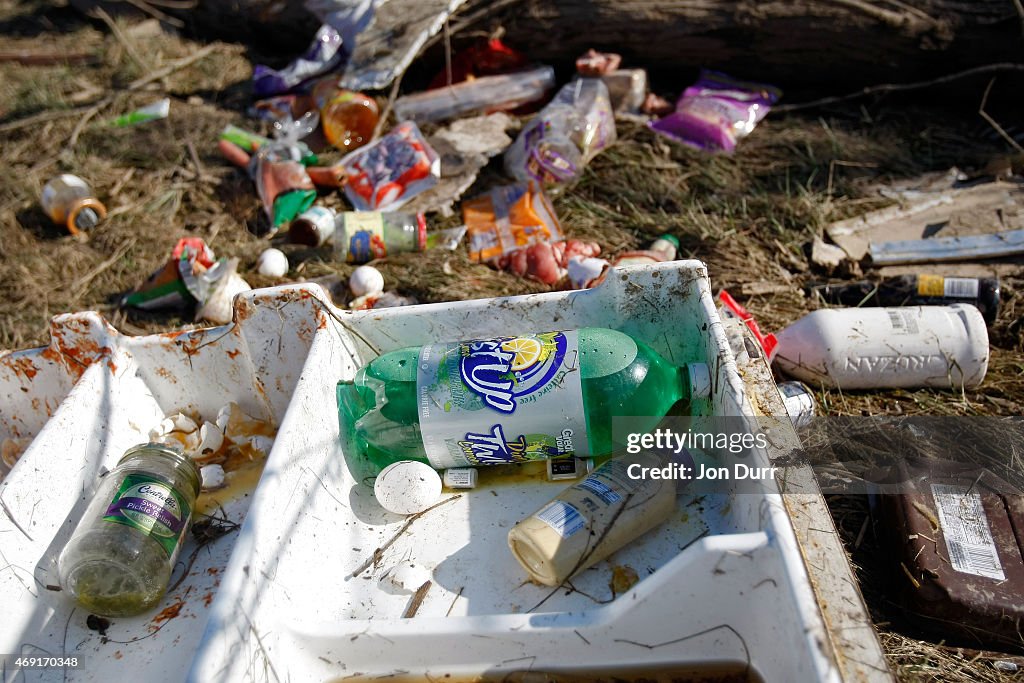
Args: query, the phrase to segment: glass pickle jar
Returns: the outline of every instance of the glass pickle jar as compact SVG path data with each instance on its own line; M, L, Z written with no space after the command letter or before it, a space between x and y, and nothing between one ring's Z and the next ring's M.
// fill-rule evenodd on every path
M141 613L155 606L164 595L184 536L188 528L201 484L200 472L193 460L174 446L158 443L150 443L132 447L120 459L116 468L105 476L58 560L60 587L92 613L104 616L127 616Z

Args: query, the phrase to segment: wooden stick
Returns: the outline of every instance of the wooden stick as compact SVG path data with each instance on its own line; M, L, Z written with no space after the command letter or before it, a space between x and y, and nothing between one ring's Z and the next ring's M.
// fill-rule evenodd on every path
M432 585L432 581L428 580L419 587L411 599L407 607L401 616L403 618L412 618L418 610Z
M976 67L930 80L901 84L883 84L865 87L859 91L839 96L827 97L807 102L788 105L781 105L773 107L773 113L786 113L816 108L862 98L873 94L910 91L947 83L979 74L1013 71L1024 71L1024 64L1018 63L997 63Z
M99 61L95 54L87 52L59 53L46 53L21 50L19 51L0 51L0 62L17 62L23 65L86 64L95 63Z
M441 501L431 506L424 510L409 517L403 525L385 544L374 550L370 557L366 560L355 570L349 574L349 578L355 578L365 570L379 561L385 550L395 543L408 528L418 519L427 513L439 507L462 497L461 494Z
M137 238L133 237L121 244L113 254L93 269L80 278L74 281L70 286L70 290L82 290L95 278L113 265L137 242Z
M130 59L144 72L149 70L149 66L145 63L133 45L128 41L126 37L108 13L101 7L96 7L89 13L98 18L108 27L115 38L124 48Z
M65 118L84 112L89 112L93 109L98 110L88 115L90 119L102 107L108 105L114 101L115 95L108 95L99 100L66 110L51 112L44 112L15 121L0 125L0 133L19 129L39 123ZM202 59L218 49L220 45L215 43L206 46L191 55L171 62L164 67L134 81L125 88L123 92L131 92L139 90L153 82L163 78ZM84 128L84 124L79 123L78 129ZM73 146L69 143L69 149Z

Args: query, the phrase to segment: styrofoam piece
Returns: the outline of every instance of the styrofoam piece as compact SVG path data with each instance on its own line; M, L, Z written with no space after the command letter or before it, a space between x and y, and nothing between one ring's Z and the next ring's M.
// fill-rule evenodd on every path
M634 333L674 363L705 362L713 370L711 399L696 403L700 415L753 415L718 319L704 265L692 260L617 269L596 289L360 312L338 311L317 286L288 286L245 293L237 299L234 325L170 335L111 338L110 363L93 363L69 393L0 489L8 513L1 516L0 598L10 616L0 621L0 651L87 655L88 667L67 671L67 680L112 680L132 675L155 681L335 680L349 677L502 676L513 671L580 671L581 675L618 672L749 670L765 680L839 680L826 643L830 640L779 495L770 481L759 494L707 496L701 512L681 515L616 553L610 561L640 570L642 580L612 601L605 562L573 579L577 591L555 591L530 584L506 547L508 527L553 497L566 483L514 477L506 482L482 471L477 489L442 493L442 505L417 518L395 542L388 543L409 519L381 510L368 485L351 477L338 428L335 386L377 353L427 342L599 325ZM113 622L104 641L62 595L42 588L55 582L50 565L77 520L99 473L172 411L197 412L207 421L229 400L280 425L256 492L224 503L224 513L243 527L205 547L156 613ZM401 618L411 604L408 593L385 589L387 573L410 561L427 572L432 581L413 618ZM29 680L65 680L63 672L32 672ZM754 450L751 465L768 465L765 451ZM181 554L188 559L197 547L191 539Z

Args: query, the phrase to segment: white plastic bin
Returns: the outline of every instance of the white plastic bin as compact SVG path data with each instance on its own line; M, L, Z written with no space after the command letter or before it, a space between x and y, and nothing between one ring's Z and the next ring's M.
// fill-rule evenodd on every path
M717 316L703 263L679 261L618 270L596 289L352 313L333 308L318 287L303 284L241 294L232 326L132 339L107 331L102 346L110 350L84 372L0 487L5 514L0 515L0 599L8 616L0 621L0 653L78 655L82 668L5 674L5 680L118 680L130 676L152 681L342 680L383 677L428 680L539 675L636 676L744 674L766 680L839 680L825 627L779 494L770 480L760 494L709 496L573 580L574 592L531 585L507 548L507 529L564 488L566 483L482 474L477 489L445 494L451 501L416 520L389 545L408 519L385 512L374 501L371 487L351 479L341 448L334 386L376 353L436 341L593 326L615 327L643 339L673 363L705 361L712 370L713 397L697 408L706 415L753 415ZM280 426L259 485L252 494L225 501L223 512L242 527L196 552L192 539L183 547L182 560L196 557L182 581L151 615L113 620L105 636L88 628L86 615L46 585L56 583L53 562L95 486L96 477L169 412L191 410L207 415L231 399ZM430 573L433 584L413 618L401 618L411 599L385 578L401 562L414 562ZM641 581L614 599L608 584L613 565L634 567ZM756 451L752 465L767 466L766 452ZM84 318L70 315L55 328ZM367 569L356 571L386 545Z

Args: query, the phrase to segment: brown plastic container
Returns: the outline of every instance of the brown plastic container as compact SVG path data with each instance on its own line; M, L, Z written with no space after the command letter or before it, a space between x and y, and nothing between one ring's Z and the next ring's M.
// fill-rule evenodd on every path
M942 639L984 648L1007 647L1024 650L1024 493L978 465L923 458L909 458L888 471L888 475L880 484L872 511L878 534L893 552L895 581L908 617Z

